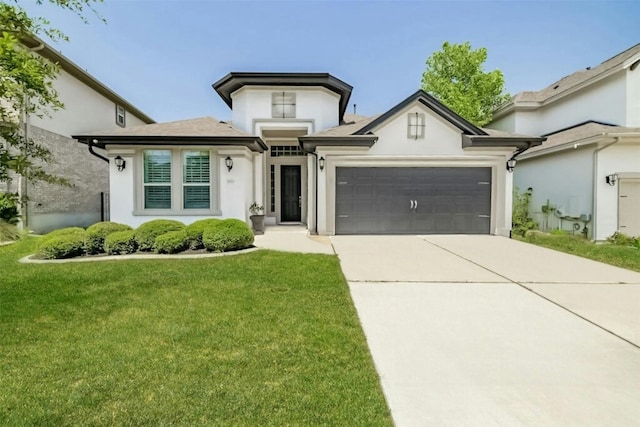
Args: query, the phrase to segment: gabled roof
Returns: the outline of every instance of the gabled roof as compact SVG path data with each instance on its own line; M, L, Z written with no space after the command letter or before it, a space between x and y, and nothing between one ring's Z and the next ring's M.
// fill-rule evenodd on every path
M516 94L510 101L498 108L498 112L513 104L532 102L537 103L543 103L549 101L553 98L564 96L581 87L590 84L627 67L637 67L640 60L640 43L593 67L589 67L564 77L545 88L538 91L527 91Z
M596 143L603 138L621 136L634 136L640 139L640 128L624 127L593 121L590 121L546 135L546 141L541 145L531 149L522 157L533 157L536 155L541 155L545 153L577 148L579 146L589 144Z
M355 134L366 134L414 102L419 102L436 113L456 127L460 129L464 134L477 135L487 135L482 129L474 125L454 112L429 94L422 90L419 90L414 93L389 110L377 117L365 126L355 132Z
M30 39L22 40L25 46L33 50L43 57L58 65L66 72L106 98L123 107L131 114L137 117L145 123L156 123L153 119L123 98L65 56L60 52L37 37L33 36Z
M427 107L462 131L462 148L477 147L483 148L490 147L515 147L522 151L540 144L546 138L521 135L515 135L496 130L479 128L449 109L432 96L423 91L419 90L386 112L376 116L368 117L352 115L345 115L345 121L338 126L307 136L298 138L303 149L308 152L314 151L317 146L336 146L371 147L379 138L373 133L374 129L381 125L411 104L417 102Z
M93 145L102 148L110 144L137 145L168 145L178 143L197 145L241 145L246 146L252 150L262 152L268 148L260 137L252 135L234 127L228 123L218 120L212 117L199 118L170 122L136 126L87 133L80 135L73 135L73 137L83 143L91 141Z
M229 107L233 109L231 95L236 91L245 86L297 86L304 87L315 86L324 87L340 96L339 107L339 117L341 122L346 110L353 87L328 73L301 73L289 72L285 73L275 72L231 72L213 84L212 87L222 98Z

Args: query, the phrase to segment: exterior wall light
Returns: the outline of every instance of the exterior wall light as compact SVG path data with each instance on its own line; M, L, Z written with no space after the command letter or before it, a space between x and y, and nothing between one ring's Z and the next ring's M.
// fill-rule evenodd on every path
M325 159L324 157L320 157L318 161L319 163L319 167L320 171L323 171L325 166Z
M118 171L120 171L120 172L124 170L126 165L126 162L121 156L117 155L119 156L115 157L114 161Z
M506 162L506 167L507 171L511 173L515 168L517 162L516 159L512 158Z
M607 184L614 187L618 179L618 175L616 174L610 174L612 175L607 175L605 178Z
M229 172L232 170L233 166L233 159L229 156L228 155L225 159L225 164Z

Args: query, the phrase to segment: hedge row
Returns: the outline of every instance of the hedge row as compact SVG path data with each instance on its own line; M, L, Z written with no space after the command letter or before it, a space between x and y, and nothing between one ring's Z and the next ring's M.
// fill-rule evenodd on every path
M252 230L242 221L235 219L206 219L197 221L186 227L180 221L159 219L144 223L134 230L127 225L109 222L96 223L85 230L78 227L72 227L56 230L44 236L39 245L38 254L41 258L51 259L70 258L87 254L91 255L105 253L111 255L129 254L139 251L173 254L189 249L197 250L205 248L210 251L222 252L247 248L252 246L254 239Z

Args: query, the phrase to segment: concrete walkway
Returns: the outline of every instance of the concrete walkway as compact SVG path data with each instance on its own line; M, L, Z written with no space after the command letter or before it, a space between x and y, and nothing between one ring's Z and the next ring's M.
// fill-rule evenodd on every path
M549 425L568 426L597 425L636 426L640 417L640 339L640 274L503 238L491 236L336 236L331 239L338 254L396 425L402 426L449 425Z
M335 254L329 237L325 236L309 236L306 227L298 225L288 225L284 226L267 226L264 235L255 235L254 245L259 248L292 252L327 254Z

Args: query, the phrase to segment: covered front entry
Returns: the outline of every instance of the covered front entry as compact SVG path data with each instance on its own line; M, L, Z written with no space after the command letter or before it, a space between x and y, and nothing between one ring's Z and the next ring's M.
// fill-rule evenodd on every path
M489 234L491 225L491 168L485 167L337 167L336 172L336 234Z

